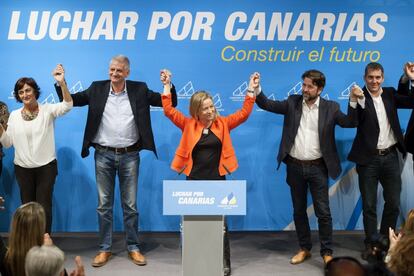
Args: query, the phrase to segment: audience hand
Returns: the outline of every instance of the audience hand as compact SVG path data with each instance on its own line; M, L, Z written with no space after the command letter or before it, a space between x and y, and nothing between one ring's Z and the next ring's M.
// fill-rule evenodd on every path
M53 245L53 242L49 234L47 233L45 233L44 236L44 240L43 244L46 245L51 246L49 245Z
M76 268L70 273L70 276L85 276L84 264L83 266L83 264L80 256L76 256L75 259Z
M5 201L3 197L0 197L0 210L4 210L5 209L4 204Z
M394 231L390 226L389 231L389 239L390 243L389 250L392 250L398 242L400 239L402 235L403 234L399 233L398 234L397 236Z

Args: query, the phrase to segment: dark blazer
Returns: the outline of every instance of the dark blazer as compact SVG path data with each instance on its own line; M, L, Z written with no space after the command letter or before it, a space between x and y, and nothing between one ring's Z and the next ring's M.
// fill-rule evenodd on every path
M128 95L135 121L139 134L139 150L145 149L152 151L157 155L155 145L152 129L150 115L150 106L157 106L162 107L161 94L151 91L144 82L132 81L127 80L126 83ZM94 81L89 88L84 91L71 95L72 97L74 106L83 106L88 105L88 112L82 148L81 156L85 157L89 155L89 148L93 139L96 135L101 122L106 103L109 95L110 87L110 80ZM177 106L177 98L174 85L171 91L173 99L173 105ZM60 86L54 85L60 100L63 101L62 92Z
M348 156L349 160L361 165L365 165L369 163L372 158L376 153L379 134L379 124L372 97L365 86L363 90L365 97L365 107L363 110L358 104L358 124L357 133L350 152ZM394 87L383 87L383 92L381 95L385 108L388 120L397 142L396 146L403 155L407 154L397 112L397 108L414 108L414 98L398 94Z
M407 152L414 154L414 110L411 114L406 130L404 139ZM398 89L398 93L401 95L404 95L413 97L414 95L414 90L410 84L409 82L403 83L400 78Z
M356 127L357 109L348 106L348 115L342 113L338 103L320 98L318 123L320 146L323 159L327 167L329 176L334 179L338 177L342 171L338 154L335 142L335 126L338 125L349 128ZM277 101L269 100L262 92L256 97L256 102L260 108L275 113L284 115L284 121L282 137L277 158L279 168L280 164L287 156L292 149L299 126L302 113L302 107L303 99L302 95L293 95L282 101Z

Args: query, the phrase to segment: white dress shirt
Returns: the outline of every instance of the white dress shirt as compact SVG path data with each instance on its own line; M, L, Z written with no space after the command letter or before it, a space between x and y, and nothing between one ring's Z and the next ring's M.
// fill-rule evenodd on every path
M310 108L303 99L302 106L302 114L297 134L295 138L294 144L289 154L291 156L297 159L302 160L314 160L322 157L320 146L318 127L320 97L318 97L314 104Z
M108 97L101 122L93 142L100 145L118 148L128 147L134 144L138 141L138 132L134 118L125 83L124 91L115 94L111 86Z
M383 92L381 88L381 90L377 96L373 96L369 90L367 89L371 96L372 97L376 113L378 120L380 130L379 133L378 141L377 145L377 149L385 149L390 147L396 144L397 142L394 134L392 130L388 119L383 101L381 95Z

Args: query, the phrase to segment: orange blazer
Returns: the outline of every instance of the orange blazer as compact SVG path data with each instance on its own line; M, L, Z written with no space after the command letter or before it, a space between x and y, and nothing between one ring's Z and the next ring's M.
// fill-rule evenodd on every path
M182 130L182 136L170 168L178 172L181 172L188 176L193 168L192 151L199 140L202 134L204 128L202 124L194 118L184 116L182 113L172 106L171 95L166 96L162 94L162 103L165 115L178 127ZM238 165L234 149L231 142L230 131L245 121L251 113L255 102L255 97L246 96L242 108L229 116L224 117L218 116L211 126L210 129L220 140L222 144L222 150L219 163L219 174L222 175L233 172L237 169Z

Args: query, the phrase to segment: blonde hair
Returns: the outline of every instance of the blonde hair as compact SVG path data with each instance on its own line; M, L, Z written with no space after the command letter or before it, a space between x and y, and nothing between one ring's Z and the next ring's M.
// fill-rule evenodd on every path
M45 213L43 208L38 202L29 202L19 207L15 212L13 216L10 229L9 246L6 256L6 263L12 275L19 276L25 275L24 265L27 252L34 246L40 246L43 244L46 225Z
M211 99L214 103L213 98L208 92L204 91L197 91L197 92L193 94L190 100L190 104L189 109L190 114L194 119L198 120L198 114L201 108L201 107L205 100L210 99ZM215 119L218 115L218 113L216 108L214 108L215 112Z
M396 245L392 251L390 261L388 264L391 271L395 273L395 275L402 276L409 276L414 275L414 234L409 234L407 235L403 235Z
M407 218L403 226L402 230L403 234L410 234L414 233L414 209L412 209L408 212L407 217Z

